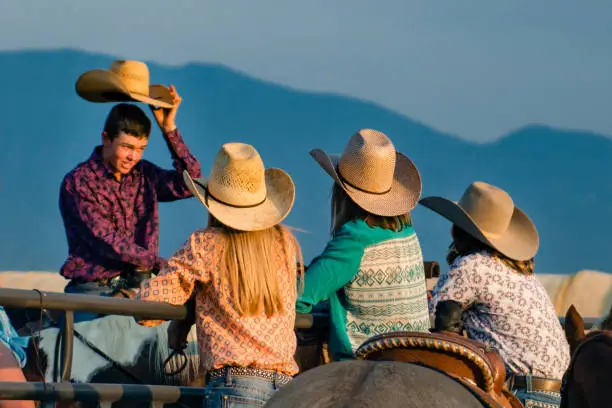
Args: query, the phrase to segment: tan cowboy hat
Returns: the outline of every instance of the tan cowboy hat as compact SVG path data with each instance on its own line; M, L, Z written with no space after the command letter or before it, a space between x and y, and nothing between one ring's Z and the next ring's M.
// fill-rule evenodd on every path
M266 229L278 224L288 215L293 205L295 196L295 188L292 179L285 171L275 168L265 169L262 159L257 151L253 146L242 143L228 143L223 145L217 154L208 181L203 178L194 180L185 170L183 174L185 182L190 191L196 196L214 217L224 224L235 229L245 231L253 231Z
M390 139L382 132L370 129L362 129L352 136L342 155L330 155L319 149L312 150L310 154L318 163L350 197L359 206L370 213L382 216L396 216L408 213L416 206L421 194L421 179L418 170L412 161L404 155L396 151Z
M173 104L169 91L164 85L149 85L149 71L147 65L141 61L117 60L112 63L109 70L97 69L86 72L79 77L76 83L76 93L86 100L93 102L119 102L133 100L163 108L172 108Z
M474 182L466 190L458 203L439 197L425 197L419 203L441 215L476 239L493 248L509 258L520 261L529 260L535 256L539 247L539 237L536 227L530 219L522 210L515 206L512 199L506 192L499 188L483 182Z

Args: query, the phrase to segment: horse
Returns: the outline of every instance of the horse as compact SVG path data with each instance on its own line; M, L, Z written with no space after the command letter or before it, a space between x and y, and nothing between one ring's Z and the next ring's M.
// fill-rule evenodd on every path
M266 404L265 408L332 408L400 407L463 408L499 408L503 406L488 398L466 382L462 382L440 370L421 365L392 361L347 360L316 367L299 375L289 383L278 390Z
M565 334L572 351L572 358L568 368L563 378L561 396L561 408L574 408L605 407L612 406L612 394L607 387L612 381L612 337L612 308L604 319L600 319L599 326L587 334L584 329L583 319L572 304L566 314Z
M173 355L169 358L172 352L167 345L167 330L169 321L154 327L146 327L138 324L132 316L109 315L89 321L74 323L74 334L72 368L69 382L80 383L145 384L154 385L172 385L191 386L196 385L200 377L200 355L194 326L189 333L187 345L183 356ZM27 381L46 382L59 382L59 360L60 330L54 326L32 334L26 351L27 361L23 371ZM131 407L139 404L125 404Z
M393 332L371 337L355 351L356 361L367 360L368 364L343 362L339 367L337 362L324 362L301 372L292 382L298 384L281 393L281 397L274 397L272 406L311 406L315 407L340 406L393 406L411 401L413 405L400 405L405 406L464 406L518 408L523 406L518 398L504 387L506 369L500 356L480 343L461 336L461 308L455 307L455 302L449 301L440 304L435 317L435 328L429 333ZM402 372L408 378L396 378L392 376L393 387L404 387L394 393L388 393L386 388L374 389L373 384L383 380L387 373ZM430 397L422 398L413 395L415 387L428 390ZM374 394L363 395L355 391L355 395L348 391L352 387L356 391L359 386L369 390ZM448 392L451 400L456 397L459 405L448 405L444 398ZM380 363L394 362L402 365L381 366L369 364L374 362ZM337 394L336 389L343 389L347 383L346 395ZM430 405L430 399L444 401L441 405ZM342 396L338 398L325 396L326 391ZM300 401L300 405L289 404L288 401ZM449 381L455 381L455 386L448 386ZM325 392L318 390L322 383L326 385L322 388Z

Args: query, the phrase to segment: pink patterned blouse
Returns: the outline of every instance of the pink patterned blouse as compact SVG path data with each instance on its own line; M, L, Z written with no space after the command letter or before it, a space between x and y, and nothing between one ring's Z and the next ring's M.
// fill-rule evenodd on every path
M278 273L282 292L285 296L285 309L283 313L269 318L264 313L255 316L241 317L236 310L228 286L222 284L219 274L219 266L224 240L219 230L211 227L194 232L182 247L169 259L167 268L163 269L158 276L144 282L141 287L140 300L164 302L176 305L182 305L191 297L192 291L196 290L196 324L203 368L207 371L228 365L257 368L276 371L292 376L298 372L298 367L294 359L297 343L294 330L295 318L295 304L297 295L296 274L296 256L295 249L286 254L283 242L290 242L287 231L283 229L283 240L279 233L278 246L278 255L287 267L269 273ZM162 321L140 321L142 325L151 326L162 323Z

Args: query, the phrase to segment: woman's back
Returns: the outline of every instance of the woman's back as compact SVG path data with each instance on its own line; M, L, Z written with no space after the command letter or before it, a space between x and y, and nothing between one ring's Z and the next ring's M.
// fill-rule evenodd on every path
M218 267L221 263L225 241L223 233L219 228L211 227L194 232L192 240L196 243L202 261L202 282L208 282L196 292L196 308L198 332L198 343L206 370L218 368L228 364L243 366L254 365L259 368L278 371L291 375L297 374L298 369L294 357L296 342L294 328L296 295L296 262L290 263L286 260L296 260L295 248L286 244L292 242L290 234L284 229L280 229L272 251L277 258L275 263L279 268L267 272L276 276L282 298L283 310L268 318L263 307L259 313L247 316L241 315L236 305L236 299L227 282L223 280Z
M364 242L363 254L355 276L344 287L344 300L346 304L346 328L353 349L358 348L364 341L373 336L392 331L427 331L431 325L427 311L426 284L422 255L419 240L411 226L406 226L403 230L398 232L377 228L370 228L365 221L353 221L346 226L356 238L361 238Z
M239 296L232 288L232 282L228 277L224 259L228 245L228 238L223 228L210 227L194 231L182 248L172 257L164 274L152 279L144 284L141 296L146 300L164 301L173 304L183 304L192 292L195 298L195 314L202 365L205 371L231 366L252 367L294 375L299 371L294 359L296 340L294 329L295 305L297 294L296 245L290 232L281 226L269 231L275 238L268 249L275 258L269 261L277 267L261 272L270 274L270 278L278 284L277 290L282 300L281 309L269 316L262 300L260 310L255 313L246 313L240 305ZM149 321L142 324L151 325L159 322ZM248 287L248 282L242 281L240 285ZM267 268L262 264L261 269Z
M430 328L423 260L418 239L412 227L408 224L398 231L368 225L366 221L359 219L345 223L334 236L321 255L313 260L306 273L304 290L300 295L297 305L297 312L309 313L313 306L326 299L330 301L331 332L329 342L332 355L335 361L354 357L354 352L364 341L373 336L395 330L426 331Z
M515 272L499 258L484 251L458 258L451 267L449 273L442 276L436 285L432 302L432 313L438 301L447 299L472 303L463 315L464 325L470 337L488 344L501 354L510 373L522 375L533 375L552 378L561 378L569 362L569 348L554 308L545 289L534 274L526 275Z

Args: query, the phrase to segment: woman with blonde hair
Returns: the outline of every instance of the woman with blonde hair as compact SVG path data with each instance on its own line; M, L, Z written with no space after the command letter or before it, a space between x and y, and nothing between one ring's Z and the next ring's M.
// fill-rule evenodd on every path
M370 129L362 129L351 137L342 155L329 155L319 149L311 151L313 158L334 180L332 199L332 237L322 254L312 261L305 275L303 290L297 304L297 312L308 313L320 302L329 300L331 322L330 326L329 347L333 360L354 359L354 352L363 342L374 335L394 331L408 331L427 332L430 327L423 259L419 241L411 224L410 212L416 205L421 193L421 180L417 168L409 158L395 150L393 143L384 133Z
M195 321L203 368L207 372L206 407L235 406L262 407L279 387L289 382L299 369L294 358L297 344L294 329L298 274L297 265L301 261L300 248L290 231L279 223L289 214L294 202L294 185L290 176L284 170L272 168L266 169L257 151L251 145L240 143L226 143L218 152L208 181L201 179L193 179L185 171L184 176L186 185L209 211L209 226L193 232L184 245L173 255L159 275L141 284L140 299L180 305L187 303L193 294L195 301ZM145 325L159 324L159 321L140 321Z
M434 313L439 302L449 300L458 302L463 308L463 326L470 338L480 341L499 353L504 361L511 388L523 403L531 401L529 406L560 406L560 381L570 361L569 347L553 305L546 291L534 274L534 258L539 247L539 237L535 225L521 209L515 206L511 196L499 188L483 182L474 182L466 190L458 203L439 197L424 197L420 203L453 223L451 232L453 240L447 258L450 268L447 274L440 277L433 291L433 298L430 304L430 312Z

